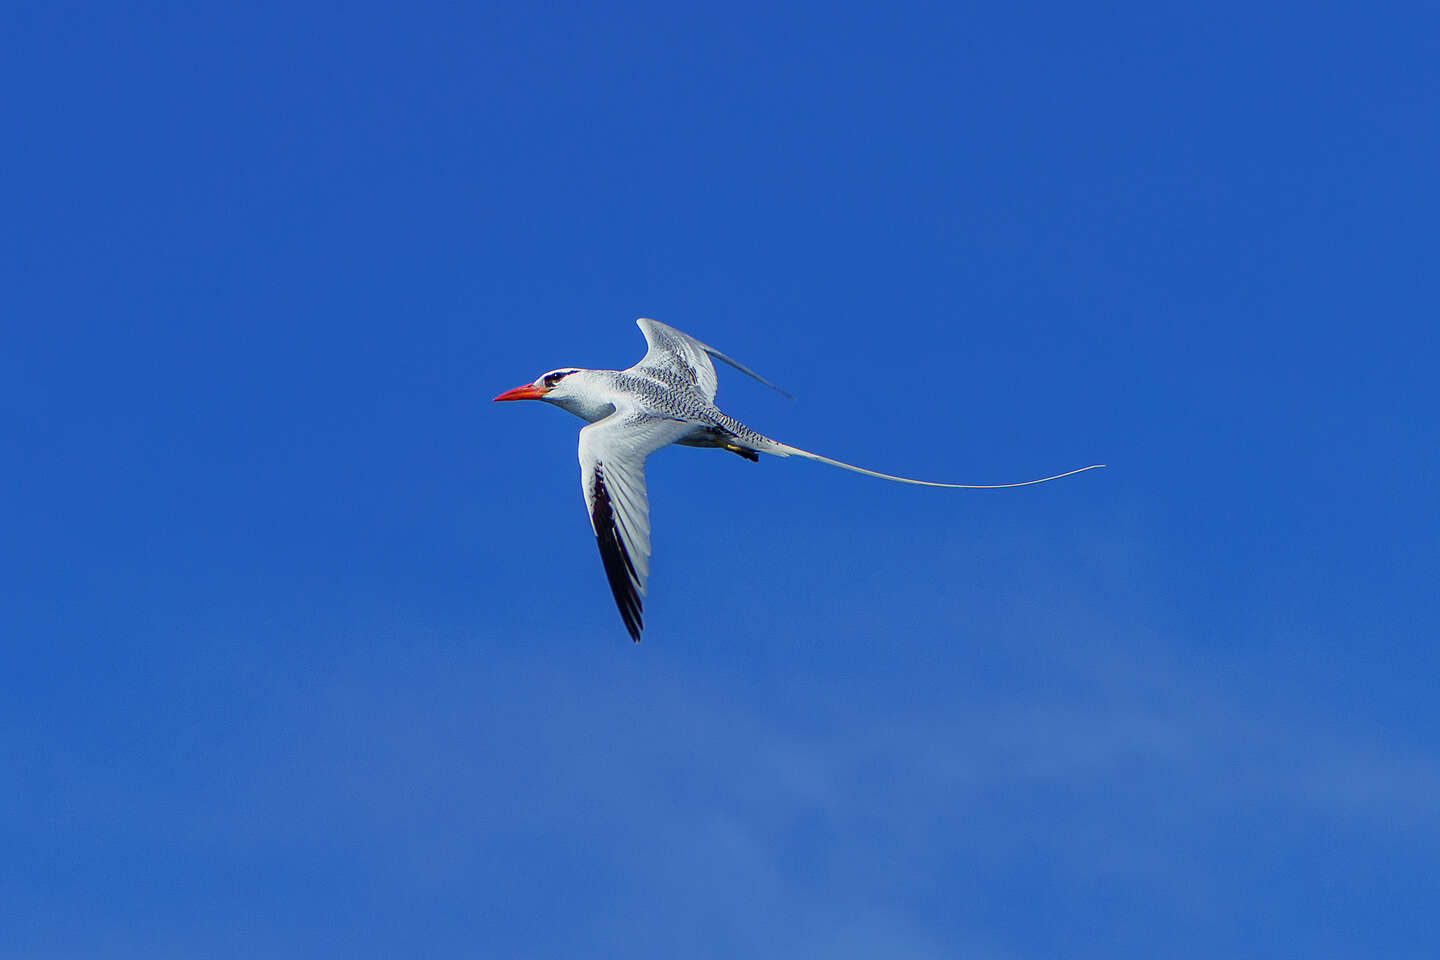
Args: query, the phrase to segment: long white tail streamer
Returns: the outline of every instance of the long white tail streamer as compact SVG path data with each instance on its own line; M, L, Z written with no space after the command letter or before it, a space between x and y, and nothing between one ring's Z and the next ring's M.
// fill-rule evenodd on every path
M971 484L935 482L887 474L846 463L789 445L776 442L785 455L796 455L869 476L903 483L936 487L970 489L996 489L1026 486L1050 481L1106 466L1105 464L1095 464L1047 477L1013 483L995 484Z

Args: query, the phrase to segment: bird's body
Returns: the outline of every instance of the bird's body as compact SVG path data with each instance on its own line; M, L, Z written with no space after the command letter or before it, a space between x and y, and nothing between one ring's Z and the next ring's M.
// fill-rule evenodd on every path
M722 412L714 403L700 396L694 388L668 372L632 369L627 371L583 370L567 378L566 387L576 391L576 395L553 401L557 405L593 424L610 416L621 407L640 415L683 423L690 428L675 442L694 446L715 446L721 444L707 441L723 436L757 443L774 442Z
M650 348L640 362L624 371L563 368L548 372L530 383L501 394L495 400L542 399L587 420L579 439L582 487L609 582L629 634L638 642L643 625L641 599L647 588L650 551L648 499L643 475L645 459L656 450L671 443L725 449L756 462L761 452L783 457L797 455L872 476L911 484L963 488L1020 486L1057 477L1012 484L985 485L938 483L884 474L836 461L769 438L724 413L714 404L717 382L712 356L773 387L767 380L694 338L657 321L644 318L637 320Z

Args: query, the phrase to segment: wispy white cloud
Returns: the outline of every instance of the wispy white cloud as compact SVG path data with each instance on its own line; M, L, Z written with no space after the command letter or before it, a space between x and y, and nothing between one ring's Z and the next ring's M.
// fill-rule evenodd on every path
M991 924L995 906L964 902L1023 870L1037 873L1055 897L1111 889L1155 923L1236 909L1231 874L1248 843L1270 858L1289 855L1272 831L1340 832L1362 846L1379 838L1432 849L1440 844L1440 824L1430 800L1440 792L1440 760L1356 734L1335 732L1297 703L1245 703L1227 693L1223 678L1143 657L1138 644L1112 666L1127 682L1086 691L975 693L940 710L932 704L845 708L847 684L810 682L790 700L785 715L829 716L826 723L797 724L759 706L727 699L701 679L644 666L598 677L573 669L413 678L409 692L374 687L375 680L340 676L299 719L293 756L257 766L231 815L251 817L258 831L289 823L296 842L318 831L385 871L400 870L408 885L440 891L475 883L486 897L544 898L553 883L574 942L611 943L628 955L777 956L818 949L831 956L953 956L1030 956L1036 950ZM1200 938L1175 953L1198 956L1222 941Z
M88 805L87 797L128 798L116 829L137 830L137 818L156 817L174 856L242 876L282 857L310 864L317 876L359 884L355 899L420 898L444 915L436 940L507 955L526 945L531 955L937 957L1109 956L1134 951L1203 957L1237 947L1290 897L1347 889L1393 870L1430 862L1440 846L1440 756L1371 727L1343 726L1323 707L1282 691L1260 695L1221 661L1196 659L1183 617L1147 600L1143 581L1107 606L1073 583L1070 590L986 607L915 584L913 602L932 623L965 623L967 643L1008 657L1009 672L976 661L908 698L893 685L924 678L923 655L887 676L789 675L782 684L743 686L657 645L572 651L546 645L496 660L507 637L443 641L419 631L403 676L393 660L337 663L328 675L267 690L263 732L240 727L185 761L199 790L179 799L101 759L69 772L83 786L17 811L37 824L40 810L65 808L67 826L97 836L117 815ZM383 911L354 920L353 945L383 951ZM819 630L851 630L840 615ZM1367 952L1332 944L1334 956Z

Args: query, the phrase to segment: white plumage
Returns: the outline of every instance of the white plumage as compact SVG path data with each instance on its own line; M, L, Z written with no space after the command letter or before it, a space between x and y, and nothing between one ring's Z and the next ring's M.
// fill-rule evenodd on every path
M755 461L761 452L778 456L797 455L874 477L918 485L973 489L1013 487L1043 482L1102 466L1097 464L1045 478L1009 484L963 484L928 481L886 474L841 462L768 438L720 411L713 403L718 383L711 356L784 393L755 372L681 331L645 317L636 320L648 343L647 353L637 364L623 371L562 368L547 372L532 382L502 393L495 400L539 399L557 405L588 421L579 436L582 489L609 582L629 634L638 643L643 627L642 602L647 586L651 548L648 503L643 464L651 453L671 443L725 449Z

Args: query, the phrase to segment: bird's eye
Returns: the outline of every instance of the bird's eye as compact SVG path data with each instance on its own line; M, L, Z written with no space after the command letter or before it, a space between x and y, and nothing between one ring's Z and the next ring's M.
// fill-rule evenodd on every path
M543 381L544 385L548 387L554 387L560 380L569 375L572 371L562 371L548 374L544 376Z

